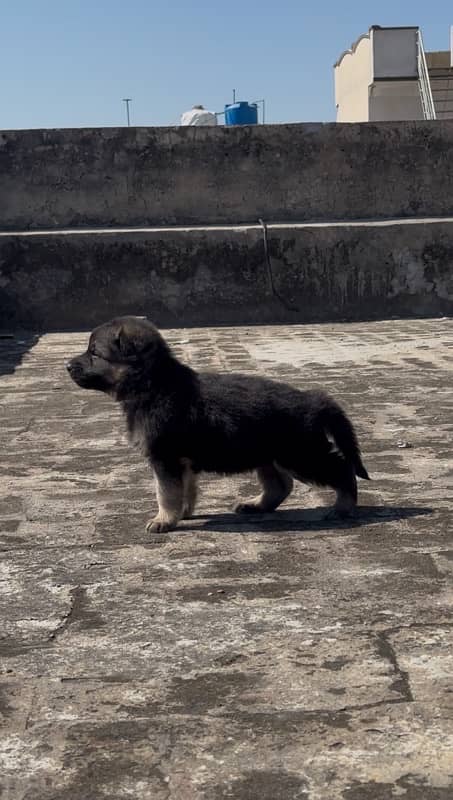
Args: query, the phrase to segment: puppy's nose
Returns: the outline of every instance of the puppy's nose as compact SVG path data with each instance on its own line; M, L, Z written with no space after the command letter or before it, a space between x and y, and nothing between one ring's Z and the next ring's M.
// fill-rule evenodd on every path
M72 368L72 362L70 361L66 361L65 364L65 366L68 372L71 372Z

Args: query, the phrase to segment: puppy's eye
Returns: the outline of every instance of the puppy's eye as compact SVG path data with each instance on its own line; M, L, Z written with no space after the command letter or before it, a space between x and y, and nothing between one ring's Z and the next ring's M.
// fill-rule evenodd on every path
M106 357L106 356L94 350L91 354L92 358L98 359L106 361L110 360Z

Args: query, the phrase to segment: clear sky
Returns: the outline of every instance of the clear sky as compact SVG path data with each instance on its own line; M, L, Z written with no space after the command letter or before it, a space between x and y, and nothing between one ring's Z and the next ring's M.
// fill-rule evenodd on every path
M323 121L334 120L333 63L352 42L372 25L420 25L427 50L449 49L449 30L453 20L453 4L443 0L433 2L386 0L374 2L367 0L322 0L130 0L3 0L0 6L0 128L65 127L119 125L126 123L123 97L131 97L131 124L136 125L161 125L178 123L180 113L198 102L218 112L230 100L235 87L238 99L252 100L265 98L268 122Z

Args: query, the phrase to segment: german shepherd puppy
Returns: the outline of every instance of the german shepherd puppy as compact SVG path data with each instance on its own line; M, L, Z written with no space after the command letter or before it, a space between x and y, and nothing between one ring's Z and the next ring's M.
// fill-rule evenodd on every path
M182 518L190 517L194 510L197 494L196 475L202 471L229 474L256 470L262 492L256 497L235 507L237 513L271 512L275 510L291 492L294 478L302 482L332 487L336 492L335 514L350 515L357 503L357 476L368 479L352 424L338 404L321 391L299 391L286 384L255 376L209 372L198 373L177 359L155 326L143 317L120 317L100 326L91 334L87 351L66 364L70 377L81 387L107 393L120 403L126 416L129 434L132 440L140 443L154 472L157 484L158 515L146 525L148 531L161 532L173 529Z

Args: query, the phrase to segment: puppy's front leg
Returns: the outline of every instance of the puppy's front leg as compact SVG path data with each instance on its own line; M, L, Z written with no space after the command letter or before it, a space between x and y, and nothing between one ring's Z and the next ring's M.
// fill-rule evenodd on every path
M192 515L196 504L198 491L197 488L197 479L191 468L190 462L184 463L183 481L184 489L183 510L182 514L184 519L190 518Z
M184 488L183 475L183 470L180 464L166 464L163 462L153 462L153 467L155 475L157 488L158 512L155 518L148 522L146 528L147 532L164 532L175 528L183 513Z

